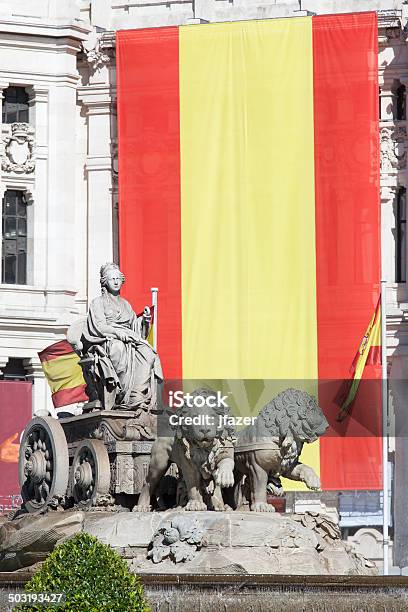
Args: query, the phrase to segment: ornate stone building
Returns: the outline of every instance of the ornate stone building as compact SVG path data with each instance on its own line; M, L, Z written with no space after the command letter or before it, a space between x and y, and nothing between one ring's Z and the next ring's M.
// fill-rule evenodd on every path
M377 10L379 17L379 49L382 237L383 243L383 275L388 282L387 345L391 375L402 382L408 372L408 337L407 240L406 236L407 138L406 89L408 85L407 2L396 0L170 0L2 0L0 7L0 44L2 52L0 83L2 109L0 186L2 199L2 274L0 288L0 372L5 379L25 378L33 381L33 413L46 407L51 410L50 396L37 354L41 349L62 338L69 324L86 311L88 302L99 293L97 270L103 262L117 259L117 176L115 30L204 22L282 17L354 11ZM392 449L404 457L403 439L400 435ZM395 401L405 395L404 384L396 387ZM401 478L397 460L396 481Z

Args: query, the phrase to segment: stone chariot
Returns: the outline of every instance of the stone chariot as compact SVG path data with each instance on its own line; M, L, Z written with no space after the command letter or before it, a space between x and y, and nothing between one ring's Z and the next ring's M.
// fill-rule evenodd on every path
M141 440L140 431L135 424L138 412L119 410L96 410L92 412L59 420L49 417L35 417L26 427L21 444L19 463L19 475L21 486L21 493L26 510L34 512L48 506L55 507L113 507L118 504L133 505L144 484L149 464L152 441Z
M33 512L48 507L103 507L112 509L116 506L133 507L145 483L153 441L156 436L158 386L162 380L160 361L156 352L146 340L151 326L150 308L146 307L141 315L136 315L127 301L119 296L124 277L115 264L105 264L100 271L102 295L91 302L87 318L71 326L66 337L79 355L89 401L83 406L83 414L57 420L48 416L36 416L25 429L20 448L19 473L22 495L26 510Z

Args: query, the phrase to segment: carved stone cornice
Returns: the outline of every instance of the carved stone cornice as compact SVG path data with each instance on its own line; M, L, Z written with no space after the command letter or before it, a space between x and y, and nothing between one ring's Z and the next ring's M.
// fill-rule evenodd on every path
M115 49L116 45L116 32L114 31L105 31L107 32L103 32L100 36L100 48L103 50L111 49Z
M88 115L97 114L110 114L112 103L112 89L110 85L104 84L89 84L91 85L83 86L78 88L78 98L83 104Z
M387 10L378 11L378 36L379 46L382 47L386 46L394 40L402 38L402 11L391 9Z
M7 189L16 189L24 193L25 201L27 206L33 204L35 199L34 190L34 176L22 176L10 176L2 177L2 181L0 183L0 199L3 199L5 193Z
M388 44L392 39L405 38L401 36L403 31L402 24L402 10L391 9L387 10L378 10L378 20L379 43L383 45ZM115 50L116 44L116 31L107 31L100 34L99 45L101 51L106 51L109 49Z
M14 15L9 18L3 16L1 22L1 28L3 33L14 35L32 37L42 37L46 45L49 39L55 38L60 39L60 43L67 45L78 51L79 47L79 42L87 39L91 28L87 22L78 19L72 20L67 23L51 23L46 19L25 18Z
M37 85L33 85L28 88L29 97L29 101L30 105L38 103L47 103L49 95L49 88L43 86Z
M386 10L378 10L378 25L379 29L382 28L396 28L401 27L401 23L402 11L395 9L390 9Z

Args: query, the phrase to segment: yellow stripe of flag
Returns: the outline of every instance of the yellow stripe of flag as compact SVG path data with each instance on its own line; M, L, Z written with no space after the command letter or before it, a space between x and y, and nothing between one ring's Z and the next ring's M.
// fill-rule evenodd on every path
M62 389L76 387L84 384L83 372L79 364L79 357L74 352L70 354L60 356L51 360L42 362L42 367L49 384L52 394Z
M261 394L260 403L291 384L286 378L299 378L299 386L317 395L317 362L313 101L312 23L310 18L229 23L180 27L180 110L182 279L183 379L233 379L235 387L242 377L256 379L281 379ZM319 448L318 444L308 448L306 461L319 472Z

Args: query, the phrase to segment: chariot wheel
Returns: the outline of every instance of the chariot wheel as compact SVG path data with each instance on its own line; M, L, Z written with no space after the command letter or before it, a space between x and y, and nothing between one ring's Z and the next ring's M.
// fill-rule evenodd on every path
M20 447L19 458L19 477L22 498L28 512L34 512L44 507L50 500L65 497L67 489L69 469L68 447L62 426L56 419L49 417L34 417L27 426L24 431Z
M110 485L110 465L108 453L103 442L95 439L91 439L82 441L76 451L72 466L72 489L75 502L81 505L96 505L98 496L108 496Z

